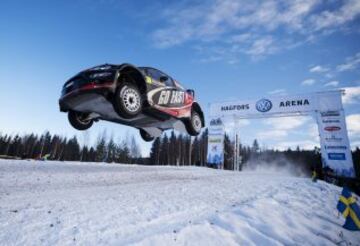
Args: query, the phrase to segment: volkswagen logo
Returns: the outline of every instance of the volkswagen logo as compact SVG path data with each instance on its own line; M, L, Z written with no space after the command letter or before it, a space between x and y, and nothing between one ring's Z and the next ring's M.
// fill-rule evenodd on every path
M260 112L269 112L267 111L271 110L272 106L272 102L270 100L266 99L262 99L256 102L256 109Z

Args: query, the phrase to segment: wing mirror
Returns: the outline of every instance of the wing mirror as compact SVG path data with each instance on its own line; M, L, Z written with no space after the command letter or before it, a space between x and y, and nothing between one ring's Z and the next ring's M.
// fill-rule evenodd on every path
M194 90L190 89L188 89L185 91L189 94L194 98L195 98L195 94Z

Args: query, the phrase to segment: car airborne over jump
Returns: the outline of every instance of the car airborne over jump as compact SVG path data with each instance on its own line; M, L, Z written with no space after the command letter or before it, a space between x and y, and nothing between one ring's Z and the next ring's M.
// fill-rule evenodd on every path
M151 141L156 137L160 136L163 131L169 129L175 129L188 132L192 136L198 135L204 125L204 115L198 103L194 101L194 90L187 90L176 81L166 74L154 68L148 67L138 67L128 64L115 65L105 64L82 71L70 79L64 84L59 102L60 106L60 111L68 113L68 118L71 125L78 130L85 130L91 127L93 123L99 120L104 120L131 126L139 129L141 137L146 141Z

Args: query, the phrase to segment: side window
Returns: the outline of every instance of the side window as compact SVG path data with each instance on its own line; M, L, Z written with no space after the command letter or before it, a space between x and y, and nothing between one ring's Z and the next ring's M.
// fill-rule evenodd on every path
M173 79L171 77L167 76L168 78L165 82L166 85L169 86L174 87L175 86L174 83Z
M159 76L159 80L160 82L165 84L167 86L173 87L175 86L174 83L173 79L169 76L168 75L163 73L160 71L158 71ZM166 78L166 80L160 81L160 78Z
M159 77L154 69L148 68L146 69L148 76L149 76L156 80L157 81L159 81Z
M147 71L148 75L158 82L167 86L171 86L172 87L174 86L174 82L173 82L172 78L158 70L150 68L148 68ZM163 78L165 77L168 79L164 81L161 81L161 78Z

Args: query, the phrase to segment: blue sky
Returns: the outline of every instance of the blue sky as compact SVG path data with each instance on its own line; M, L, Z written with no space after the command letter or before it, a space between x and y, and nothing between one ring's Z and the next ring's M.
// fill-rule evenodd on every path
M63 1L0 1L0 116L0 132L9 133L43 132L47 130L64 135L81 134L70 127L65 114L59 112L57 103L63 83L71 76L83 69L106 62L119 64L125 62L156 67L168 73L188 87L196 90L197 99L207 113L209 102L236 99L253 99L272 95L311 92L347 87L344 106L346 111L352 146L360 146L360 0L338 1L305 0L297 1L245 1L241 0L167 1L126 1L107 0L95 1L85 0ZM288 118L282 119L244 121L240 132L242 141L249 144L256 137L263 146L281 148L299 145L307 149L318 144L314 123L310 118ZM104 130L118 138L139 133L131 128L107 122L101 122L88 131L93 139ZM143 144L143 153L147 155L150 144Z

